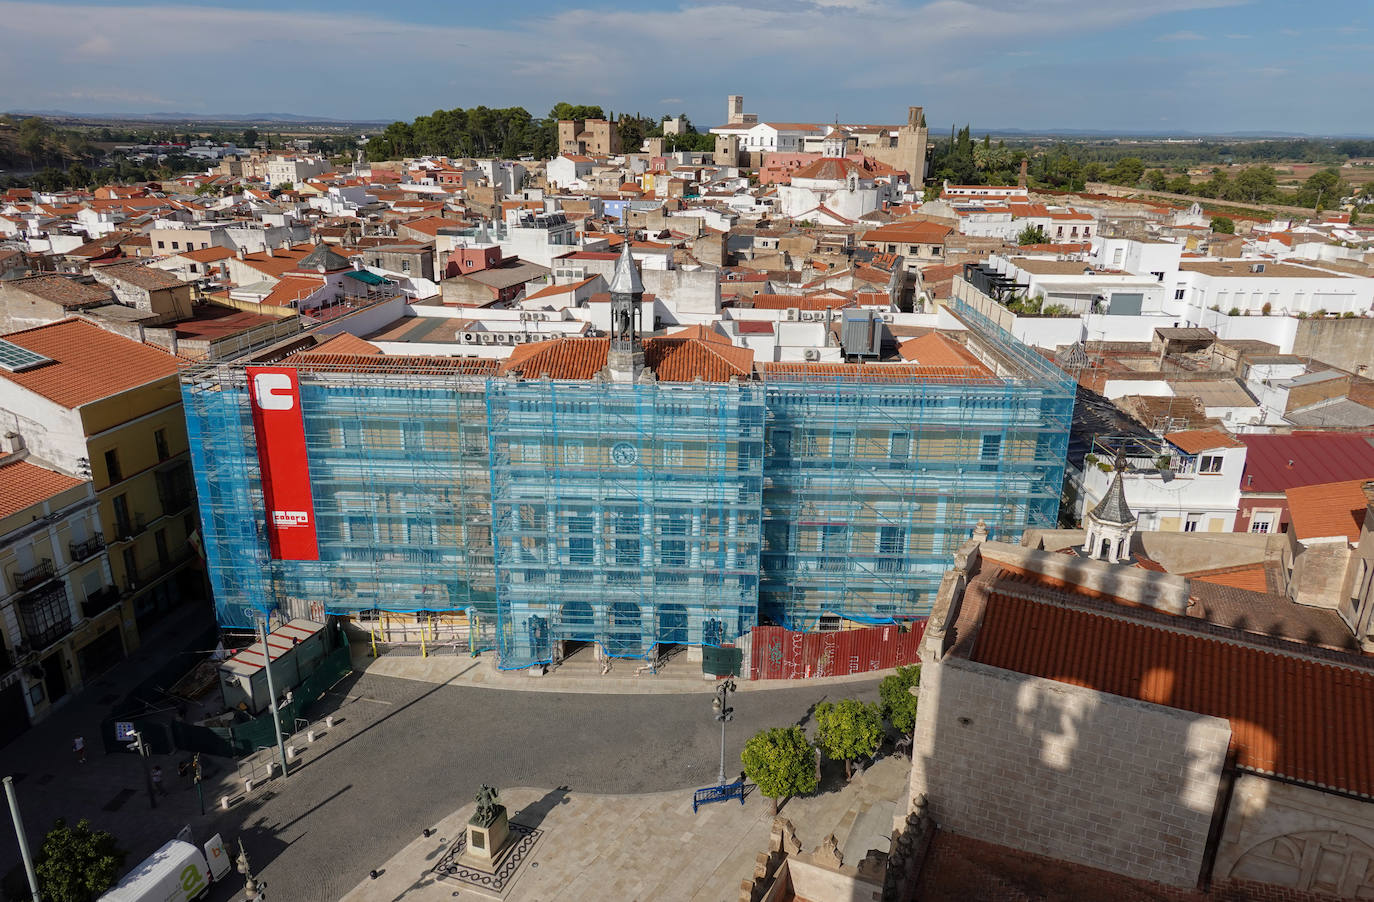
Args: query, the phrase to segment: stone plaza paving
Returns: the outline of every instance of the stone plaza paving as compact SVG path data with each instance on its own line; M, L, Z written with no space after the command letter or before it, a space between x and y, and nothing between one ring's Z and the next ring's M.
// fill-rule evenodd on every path
M619 795L597 795L520 787L501 792L514 824L535 825L542 834L502 892L473 887L435 874L435 867L458 837L475 806L466 805L436 823L432 837L420 836L380 867L377 880L365 879L343 899L347 902L436 902L443 900L509 899L524 902L593 900L616 902L734 902L741 881L751 874L756 853L766 850L772 818L770 802L753 791L742 806L733 801L708 805L693 815L690 792ZM834 832L848 862L857 862L869 848L888 849L887 835L898 800L904 799L910 771L906 758L886 758L848 783L816 796L789 801L780 813L794 822L801 845L809 852Z
M36 844L55 818L90 818L95 828L111 830L135 863L188 824L200 841L219 831L231 845L243 840L256 872L268 883L270 900L335 902L433 825L470 803L479 786L529 787L541 797L553 787L568 787L571 812L596 799L665 795L657 804L690 806L690 790L716 781L721 733L711 714L711 684L689 670L634 679L632 672L534 677L494 673L484 659L384 657L357 662L368 669L344 679L311 716L335 715L337 725L306 746L288 779L273 779L245 796L233 761L218 758L204 788L208 812L201 816L193 789L175 778L179 754L153 757L166 773L169 796L150 809L139 759L130 754L103 755L95 736L111 701L162 663L154 642L0 752L0 774L14 774L30 840ZM772 689L740 681L735 720L727 726L726 773L737 774L742 743L759 728L805 722L816 701L849 697L876 700L879 674L859 680L800 683ZM19 861L9 824L0 829L0 865L8 869ZM161 647L178 647L176 631L194 636L198 623L169 624ZM87 737L88 763L78 765L70 750L73 735ZM753 795L743 810L758 814L766 836L767 801ZM212 895L214 902L235 898L241 883L230 880ZM702 809L702 823L726 816L727 803ZM758 843L740 848L745 868L730 883L746 876ZM221 794L237 799L227 812L216 808ZM549 848L563 840L548 832Z

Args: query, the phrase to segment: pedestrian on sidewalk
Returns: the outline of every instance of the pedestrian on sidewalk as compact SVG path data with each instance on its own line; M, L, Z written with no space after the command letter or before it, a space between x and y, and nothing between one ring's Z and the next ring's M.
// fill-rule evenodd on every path
M151 777L154 788L158 795L166 796L167 794L163 786L163 773L160 765L153 765L151 773Z
M86 761L86 754L84 738L79 735L74 738L73 745L73 749L76 759L79 764L84 764Z

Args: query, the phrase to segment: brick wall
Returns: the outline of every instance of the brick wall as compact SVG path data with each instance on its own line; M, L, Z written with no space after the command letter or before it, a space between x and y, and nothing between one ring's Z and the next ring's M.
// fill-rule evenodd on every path
M1169 885L1184 887L1197 885L1230 729L1226 721L1104 694L1089 689L1031 677L948 656L924 667L913 754L911 797L926 793L931 815L940 828L1012 848Z

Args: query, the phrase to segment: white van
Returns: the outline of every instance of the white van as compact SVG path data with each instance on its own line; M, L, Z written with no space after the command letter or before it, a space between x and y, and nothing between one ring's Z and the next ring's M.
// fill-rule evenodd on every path
M98 902L187 902L204 897L209 891L213 877L204 855L194 844L181 840L171 840L142 862L115 886L99 898Z

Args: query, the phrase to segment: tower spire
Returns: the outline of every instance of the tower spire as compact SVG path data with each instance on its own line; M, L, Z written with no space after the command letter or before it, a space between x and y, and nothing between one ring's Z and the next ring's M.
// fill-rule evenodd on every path
M644 286L632 255L630 235L627 227L620 256L610 283L610 343L608 355L608 368L613 381L632 381L638 378L644 367L644 350L639 336Z
M1091 558L1112 563L1122 563L1131 557L1131 542L1137 527L1137 519L1126 501L1123 479L1123 474L1127 466L1124 453L1117 453L1112 481L1102 498L1085 519L1086 536L1082 551Z

